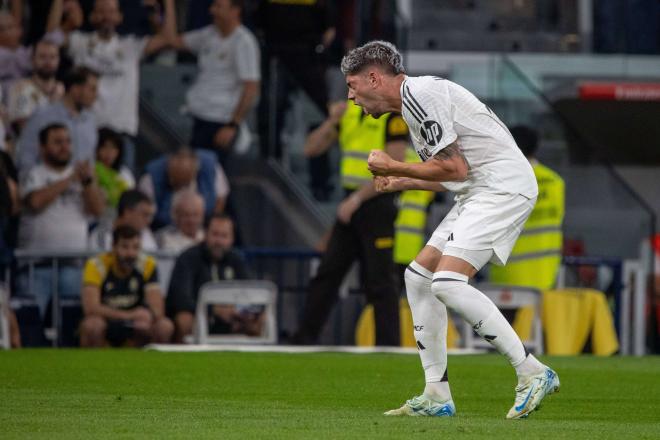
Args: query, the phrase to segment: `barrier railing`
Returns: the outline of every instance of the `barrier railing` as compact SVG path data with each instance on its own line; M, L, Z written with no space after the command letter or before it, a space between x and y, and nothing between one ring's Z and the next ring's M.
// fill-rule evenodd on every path
M608 267L612 272L612 280L610 288L614 295L615 323L620 340L621 354L645 355L646 316L645 315L647 270L641 262L634 260L623 260L615 258L583 257L564 257L558 280L558 288L566 287L566 277L568 268L581 266ZM306 288L320 256L318 252L306 249L256 248L241 249L253 272L254 278L273 281L278 287L280 295L293 295L297 315L303 310ZM17 250L15 256L19 267L27 267L30 283L32 282L34 267L38 262L42 268L45 261L49 262L54 274L52 281L52 325L53 329L52 342L53 346L60 345L60 314L61 296L58 290L57 271L64 261L82 260L98 253L93 251L73 252L53 252ZM160 270L161 284L165 295L171 270L178 254L160 251L149 253L156 257L161 268L170 267L166 270ZM280 323L285 313L285 301L278 301L277 317Z

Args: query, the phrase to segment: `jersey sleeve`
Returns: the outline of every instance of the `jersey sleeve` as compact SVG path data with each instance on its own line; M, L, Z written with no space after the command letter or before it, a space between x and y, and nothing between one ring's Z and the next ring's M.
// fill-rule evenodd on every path
M409 132L408 127L401 115L394 113L389 115L386 126L386 134L385 139L386 143L396 141L408 141L409 137Z
M408 80L403 86L403 111L408 114L408 119L414 121L413 135L417 141L430 152L431 157L456 140L457 136L453 126L453 118L451 114L451 102L448 88L442 84L442 80L434 80L411 84Z
M237 73L240 80L245 81L256 81L260 80L260 53L257 41L251 34L245 34L238 43L236 48L236 52L238 55L236 59Z
M145 262L143 272L143 279L146 287L152 284L158 284L158 277L157 264L155 259L151 256L147 256Z
M207 35L206 28L202 28L196 30L190 31L183 34L182 37L184 43L187 49L191 52L196 54L200 52L205 40L207 39Z
M99 268L100 261L96 258L89 258L86 262L83 272L83 286L87 285L97 287L101 287L103 280L103 276Z

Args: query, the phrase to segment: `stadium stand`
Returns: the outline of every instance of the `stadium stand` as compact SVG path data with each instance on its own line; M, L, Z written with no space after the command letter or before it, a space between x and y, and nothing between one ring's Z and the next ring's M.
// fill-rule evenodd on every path
M404 49L409 73L440 75L469 88L493 109L509 126L524 124L536 127L540 133L539 159L553 168L566 182L566 214L562 231L568 240L582 242L581 256L564 257L561 276L566 287L586 287L585 272L594 274L588 285L603 292L612 310L622 352L639 354L658 347L647 342L645 283L638 281L652 274L651 250L639 250L658 227L659 200L656 193L658 169L657 140L657 97L616 92L621 84L642 83L647 91L659 84L658 29L641 15L655 16L650 2L637 2L635 6L621 6L617 1L577 2L456 0L447 2L417 0L384 2L336 2L343 15L335 22L321 20L323 29L316 29L315 37L324 37L329 23L336 24L339 51L377 36L386 36ZM334 216L341 193L338 183L338 156L330 154L321 168L328 173L328 201L317 201L311 187L318 170L304 158L302 147L307 130L323 119L324 107L305 84L284 96L287 105L271 106L260 118L253 108L242 121L254 135L247 150L233 155L231 167L225 170L232 190L232 213L241 239L240 249L254 269L255 278L274 281L277 287L277 342L284 342L297 325L304 295L319 254L314 249ZM145 174L145 164L177 149L192 137L193 123L185 110L186 96L199 71L194 58L179 55L177 65L168 65L166 58L145 57L134 76L140 78L136 131L127 126L117 127L136 147L135 164L129 164L138 179ZM32 251L18 251L13 263L2 266L12 280L10 305L16 310L24 345L73 344L78 323L76 305L59 300L70 292L56 292L46 340L33 301L17 297L15 265L61 265L72 259L90 256L86 248L74 255L37 247ZM3 64L2 86L31 73L30 50L46 30L44 6L28 1L20 14L1 13L0 55L11 61ZM339 305L321 334L320 343L353 344L355 324L364 306L354 278L347 279ZM142 35L165 35L165 10L158 2L145 2L146 8L136 2L120 1L125 21L115 29L124 38L128 31ZM95 1L65 0L63 19L56 24L71 33L77 27L92 36L94 27L88 20ZM211 24L207 8L211 1L174 1L179 23ZM296 82L296 75L279 68L276 74L261 77L263 103ZM263 52L271 42L258 28L255 13L260 2L246 1L242 21L260 39L262 54L276 55L276 51ZM610 97L590 100L583 88L594 82L614 84ZM17 134L8 119L2 119L7 134L0 144L12 155L16 155ZM432 203L428 224L437 223L439 213L446 212L447 202ZM11 257L17 233L5 233L2 253ZM109 110L114 116L134 114L133 95L129 110L124 102ZM175 255L155 252L171 270ZM649 341L659 341L657 328L648 325ZM22 21L26 39L16 33ZM28 154L26 162L37 163L37 156ZM617 7L626 7L627 14L616 14ZM270 121L279 127L264 131ZM333 91L330 83L328 95L345 93ZM273 130L280 134L274 142Z

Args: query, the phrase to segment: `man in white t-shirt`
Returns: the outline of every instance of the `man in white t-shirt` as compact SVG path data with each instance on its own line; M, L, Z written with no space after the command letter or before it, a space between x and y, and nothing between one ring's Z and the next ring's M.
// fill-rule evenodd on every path
M90 218L102 214L104 205L104 197L95 180L93 168L89 161L72 163L72 144L69 131L64 124L54 123L43 128L39 134L40 142L41 163L35 166L24 176L19 187L20 196L23 206L19 226L18 249L60 252L64 250L83 251L87 248L87 229ZM35 267L31 285L26 276L19 276L19 292L23 295L36 297L42 316L51 294L51 284L52 271L48 263L43 267ZM80 268L61 265L58 274L58 284L59 294L63 296L78 296L80 291Z
M62 98L64 94L64 85L55 78L59 64L59 49L56 44L48 40L41 40L34 47L34 52L32 57L33 73L31 77L14 82L9 91L7 109L9 120L18 135L28 119L36 110Z
M96 0L88 20L96 30L92 32L73 31L67 34L59 27L63 10L63 0L53 0L48 23L49 38L63 43L76 66L84 65L100 73L99 94L94 110L99 126L107 126L131 138L137 136L138 128L139 68L141 59L163 49L168 43L167 32L174 28L173 0L165 0L165 19L161 32L153 36L141 37L130 35L118 35L116 29L121 23L123 19L118 0ZM130 150L126 161L132 162ZM133 163L127 163L131 168Z
M403 68L401 55L391 43L374 41L350 51L344 58L341 65L349 90L348 97L374 117L390 112L401 112L409 128L414 147L422 163L397 162L381 150L372 150L367 165L375 177L376 189L384 192L414 189L437 191L449 190L456 194L456 203L405 273L406 288L414 323L414 334L425 373L426 385L423 394L407 401L402 407L384 414L393 415L452 416L456 411L448 384L446 343L447 331L447 308L458 314L510 361L518 376L515 403L506 416L514 419L526 417L537 407L545 396L559 390L559 379L556 373L527 352L519 338L492 301L467 281L488 262L505 264L513 246L535 203L538 191L533 170L516 145L508 129L490 109L464 88L450 81L436 77L407 77Z
M187 107L194 120L193 131L190 145L195 148L215 149L222 164L237 139L239 128L252 108L257 98L260 84L260 53L256 38L241 22L242 0L215 0L209 8L214 23L203 28L179 35L173 42L174 48L189 50L197 55L199 70L198 77L186 96Z

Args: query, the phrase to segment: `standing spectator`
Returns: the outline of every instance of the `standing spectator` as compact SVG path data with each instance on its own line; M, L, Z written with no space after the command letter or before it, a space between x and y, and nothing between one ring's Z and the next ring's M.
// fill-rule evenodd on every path
M331 104L328 118L307 137L304 151L308 157L324 153L338 140L342 152L341 167L341 178L346 197L338 206L336 219L331 232L326 251L322 259L315 277L311 280L304 310L298 331L294 337L294 342L302 344L316 343L325 323L338 296L341 283L354 262L359 260L365 296L374 307L377 345L399 345L399 308L398 293L395 288L393 254L394 223L397 213L393 194L377 194L367 164L367 159L371 150L386 151L400 159L404 159L408 138L408 128L400 115L391 112L377 119L370 115L364 115L362 108L350 101L342 101Z
M117 0L96 0L88 20L96 30L92 32L73 31L66 34L61 26L63 7L63 0L54 0L49 17L48 26L49 35L63 43L76 66L85 66L95 69L100 73L99 98L94 108L99 125L108 126L121 133L127 144L126 164L133 169L134 151L134 139L138 130L138 103L139 67L141 59L160 50L166 46L168 41L166 34L174 29L174 0L165 0L165 22L160 33L147 37L121 36L116 33L116 28L121 24L123 17Z
M177 259L173 270L166 300L167 315L175 321L175 342L182 342L184 337L192 333L198 293L201 286L210 281L245 279L249 277L247 268L243 259L232 249L234 241L234 224L230 217L222 214L211 217L207 224L204 242L187 249ZM234 307L227 306L216 310L219 320L230 326L240 315Z
M190 189L179 190L173 197L171 213L173 224L166 226L157 232L156 236L159 247L162 250L179 252L204 240L204 235L203 225L204 219L204 200L200 194Z
M157 250L156 241L149 227L153 219L155 208L153 203L149 197L141 191L133 189L123 192L119 199L117 207L118 215L113 224L101 223L91 231L89 239L89 248L93 249L108 250L112 249L112 244L113 230L120 226L127 225L139 231L141 235L141 249L148 251L153 251Z
M82 299L84 318L80 328L81 347L100 347L109 342L113 345L122 345L126 343L133 346L141 346L149 342L164 343L169 342L173 332L172 322L164 316L164 300L158 283L156 262L154 258L141 253L140 232L126 224L116 228L113 234L112 252L101 254L88 260L85 266L83 281Z
M87 161L72 162L72 153L70 132L64 124L51 124L42 129L39 133L42 163L32 168L21 182L19 190L23 205L23 210L20 220L18 242L18 248L32 250L84 250L87 246L86 240L89 216L97 216L102 213L104 204L103 195L95 180L92 165ZM42 316L51 294L52 276L49 262L46 267L35 267L31 286L33 291L28 291L29 284L26 276L19 276L19 291L26 295L35 296ZM58 289L61 296L78 296L80 291L80 272L79 267L60 265L58 276Z
M563 242L562 225L565 209L565 183L561 176L554 171L540 163L536 157L538 146L538 133L532 128L525 126L516 126L511 128L510 132L521 151L531 164L539 189L536 203L524 226L522 231L511 252L509 262L504 266L490 265L490 281L494 283L532 287L542 290L552 289L555 285L561 263Z
M131 171L124 165L122 165L123 142L120 135L112 129L103 127L98 132L98 143L96 153L96 160L95 171L98 182L106 197L106 212L110 217L114 218L119 198L124 191L135 187L135 180Z
M59 64L59 49L57 45L47 40L41 40L35 45L32 59L33 73L31 77L15 81L8 92L8 112L9 120L15 133L19 135L29 117L38 109L61 99L64 94L64 85L55 78Z
M21 45L22 27L16 16L8 12L0 11L0 89L3 89L5 94L13 81L27 76L31 69L31 56L29 47Z
M172 200L175 193L183 189L189 189L197 192L204 198L204 215L207 219L215 212L219 213L224 211L226 200L229 193L229 183L223 170L212 152L204 150L192 150L186 147L181 147L172 154L155 159L147 164L145 174L140 180L138 187L156 203L157 209L155 220L153 225L155 229L172 224L171 210Z
M63 124L67 129L73 145L73 161L86 161L93 162L98 137L96 119L89 109L96 102L98 82L98 74L90 69L82 67L73 70L64 79L65 94L62 100L47 105L37 110L30 118L23 129L17 145L17 164L20 174L26 172L36 164L38 159L39 133L45 127L54 123Z
M191 51L198 56L199 75L186 96L186 104L193 117L193 126L191 144L192 148L202 148L215 150L221 163L225 166L225 160L236 140L239 129L256 100L259 92L260 78L260 53L256 38L241 22L242 0L215 0L209 9L214 23L195 31L185 33L176 37L173 43L175 48Z

